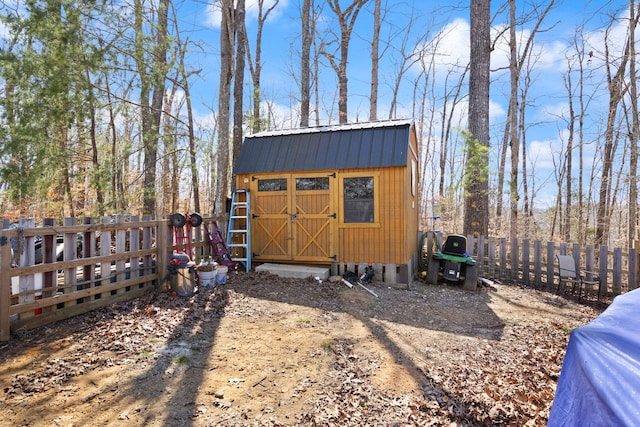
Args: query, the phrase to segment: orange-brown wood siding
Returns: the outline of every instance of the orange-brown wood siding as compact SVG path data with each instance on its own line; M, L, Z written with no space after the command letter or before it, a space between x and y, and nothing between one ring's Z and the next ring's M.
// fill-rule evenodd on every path
M339 224L339 241L338 262L349 262L384 263L405 264L410 256L406 251L405 241L406 231L406 192L404 188L406 184L406 177L405 168L397 167L390 168L346 170L339 173L356 173L364 176L375 173L379 174L378 184L379 188L375 189L376 197L380 198L378 227L350 225Z

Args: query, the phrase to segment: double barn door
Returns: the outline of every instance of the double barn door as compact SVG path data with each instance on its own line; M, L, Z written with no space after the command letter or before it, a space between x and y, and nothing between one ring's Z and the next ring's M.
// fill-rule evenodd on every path
M252 211L251 225L253 257L256 261L330 262L336 259L337 211L335 191L337 191L335 174L323 173L321 174L280 174L271 176L252 177L251 183Z

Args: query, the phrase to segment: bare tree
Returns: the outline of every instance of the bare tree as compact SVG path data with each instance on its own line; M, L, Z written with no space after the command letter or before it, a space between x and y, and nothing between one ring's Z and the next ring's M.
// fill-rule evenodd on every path
M601 176L596 218L596 234L595 238L596 244L605 244L605 237L609 231L611 207L610 202L613 196L612 192L612 177L615 149L617 142L617 122L618 109L622 99L628 91L629 87L625 82L627 66L630 60L630 44L631 38L628 33L620 59L614 61L609 46L609 37L612 29L610 25L605 32L605 63L609 96L608 111L604 140L604 146L602 159L603 163ZM638 14L634 14L628 25L629 31L634 30L638 21Z
M420 44L423 39L422 37L415 43L410 42L411 33L410 29L415 25L416 20L412 10L407 25L390 36L397 44L397 39L401 37L401 41L398 48L400 60L396 67L392 90L392 97L389 110L389 120L396 117L398 98L401 84L406 74L413 65L420 61L420 53L415 47Z
M338 78L339 94L338 104L339 116L339 123L348 123L348 117L347 109L348 101L348 81L347 70L349 46L352 33L357 17L361 9L370 0L355 0L348 6L343 11L339 0L326 0L330 8L334 13L338 19L340 31L340 37L333 40L323 47L321 53L328 59ZM326 50L332 43L339 43L338 49L330 53ZM336 58L337 51L341 52L339 58Z
M251 130L256 133L262 130L263 122L261 118L261 100L262 96L261 89L262 57L262 38L264 25L269 15L275 8L278 4L280 0L274 0L271 6L265 10L265 0L258 0L257 5L258 5L257 28L255 44L255 57L253 61L252 58L250 46L246 37L246 49L250 73L252 77L253 89L253 115L251 123ZM303 46L304 44L304 30L303 32ZM306 4L311 0L305 0ZM303 27L304 25L304 15L303 17ZM308 66L308 58L307 60L307 68ZM304 66L304 60L302 65Z

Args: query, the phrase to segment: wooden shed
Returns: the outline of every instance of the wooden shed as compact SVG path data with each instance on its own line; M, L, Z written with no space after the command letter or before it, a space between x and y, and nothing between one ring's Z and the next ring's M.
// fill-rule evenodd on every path
M334 272L341 272L349 265L367 264L385 269L383 274L389 278L387 269L395 269L392 275L397 283L408 283L417 267L418 223L418 155L415 127L410 120L350 124L257 133L246 137L235 166L236 188L249 190L251 211L250 218L252 262L301 263L331 265Z

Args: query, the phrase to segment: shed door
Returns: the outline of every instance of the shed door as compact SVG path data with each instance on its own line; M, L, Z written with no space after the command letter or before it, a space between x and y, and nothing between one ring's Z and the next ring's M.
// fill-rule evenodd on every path
M335 259L335 241L337 221L332 195L335 187L335 174L289 174L266 178L257 177L252 183L252 212L252 243L255 261L289 261L312 262L329 262Z

